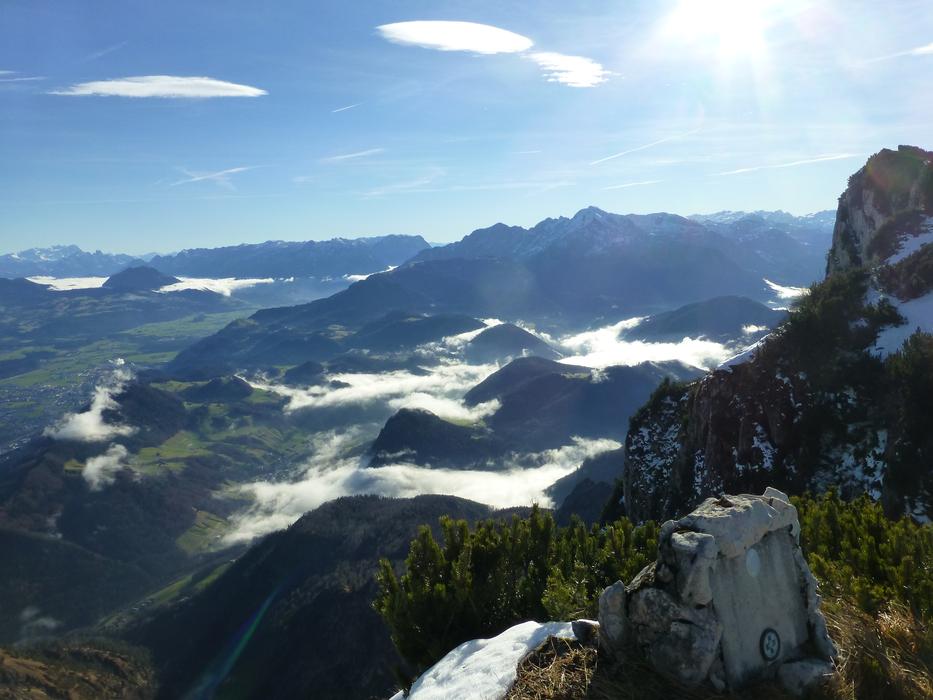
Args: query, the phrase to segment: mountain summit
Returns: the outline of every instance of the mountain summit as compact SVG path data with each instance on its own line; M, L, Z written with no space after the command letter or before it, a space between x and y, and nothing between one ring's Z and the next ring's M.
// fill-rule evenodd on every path
M632 420L625 447L624 504L629 514L638 519L665 519L723 491L753 493L770 484L798 493L835 487L847 498L866 493L893 515L909 514L922 521L933 517L933 439L930 435L933 352L933 186L932 153L918 148L901 146L897 151L882 150L852 177L840 198L826 280L812 287L786 321L755 348L691 385L665 385Z

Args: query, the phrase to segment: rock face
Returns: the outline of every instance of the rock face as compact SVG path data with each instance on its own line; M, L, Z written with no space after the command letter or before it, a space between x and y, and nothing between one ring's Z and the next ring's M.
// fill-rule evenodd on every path
M625 587L620 581L604 590L599 602L600 641L602 650L616 660L633 650L643 654L657 671L691 687L708 681L716 690L737 689L754 680L781 675L786 687L797 693L824 674L836 654L821 611L817 583L806 564L799 545L800 528L795 508L784 493L768 487L762 496L740 495L708 499L687 517L665 522L660 531L658 558Z
M849 186L840 198L833 238L833 242L827 265L827 274L872 264L882 259L875 239L886 225L893 223L900 217L918 210L929 211L933 206L933 152L910 146L899 146L896 152L885 148L870 158L864 167L850 177Z
M882 150L852 177L840 200L827 278L813 288L787 320L753 349L689 385L662 387L632 419L626 440L623 482L625 512L634 520L665 519L693 508L705 498L724 492L760 492L768 484L793 493L835 488L847 499L864 493L881 502L890 516L933 517L933 467L920 448L923 431L912 429L909 422L921 414L904 400L907 393L884 362L916 330L933 332L933 153L903 145L896 151Z

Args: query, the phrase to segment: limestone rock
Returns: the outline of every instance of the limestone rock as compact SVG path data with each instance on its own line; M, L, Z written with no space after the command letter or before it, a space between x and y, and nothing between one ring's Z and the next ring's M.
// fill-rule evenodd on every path
M834 672L833 664L827 661L808 658L797 661L789 662L782 665L778 672L778 678L783 688L789 693L798 697L803 696L807 689L816 683L831 676Z
M656 670L690 687L708 681L716 690L737 689L756 679L777 677L780 669L802 661L812 649L820 658L783 672L791 681L812 668L824 668L837 654L821 612L817 585L800 550L798 514L785 493L768 487L762 495L733 495L708 499L689 515L663 524L660 530L657 561L644 568L626 588L620 581L605 590L600 598L599 611L601 650L615 658L632 649L639 650Z
M646 587L633 594L629 608L632 635L654 668L688 686L697 685L705 679L718 652L722 629L712 608L696 608L685 606L661 589Z
M575 637L582 645L590 645L595 644L599 636L600 630L600 625L597 621L586 619L577 619L570 624Z
M624 647L626 641L627 625L628 627L626 608L627 595L625 585L620 580L606 588L600 596L598 604L599 631L600 647L611 655Z

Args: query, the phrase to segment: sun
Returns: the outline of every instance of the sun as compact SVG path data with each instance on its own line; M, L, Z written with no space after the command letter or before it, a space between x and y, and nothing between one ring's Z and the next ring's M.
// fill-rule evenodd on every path
M760 56L767 50L766 31L774 11L779 5L778 0L680 0L664 22L664 32L681 42L716 52L721 59L729 61Z

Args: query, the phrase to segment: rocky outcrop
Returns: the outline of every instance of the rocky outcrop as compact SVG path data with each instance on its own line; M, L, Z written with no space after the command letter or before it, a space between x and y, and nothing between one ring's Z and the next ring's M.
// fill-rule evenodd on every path
M827 264L827 274L873 264L882 260L880 241L876 240L879 234L884 235L886 226L896 222L898 218L919 211L933 212L933 153L916 147L902 145L895 151L884 149L870 158L864 167L851 177L847 189L840 197L832 245Z
M762 496L744 495L709 499L686 517L665 522L660 531L658 557L627 586L619 582L605 589L599 600L600 647L608 657L624 663L625 654L639 652L659 672L691 688L707 682L718 690L738 689L752 681L780 676L786 688L797 694L831 670L836 651L821 611L817 586L799 547L800 528L796 510L784 493L767 487Z
M758 492L768 484L795 493L834 487L850 498L865 492L883 503L890 515L933 516L933 470L910 423L908 392L886 367L885 357L897 351L914 330L933 331L933 178L932 153L917 148L901 147L896 151L884 150L874 156L851 179L840 201L827 279L813 287L790 318L755 347L692 384L665 386L632 418L626 440L623 485L625 511L636 520L671 518L722 492Z

